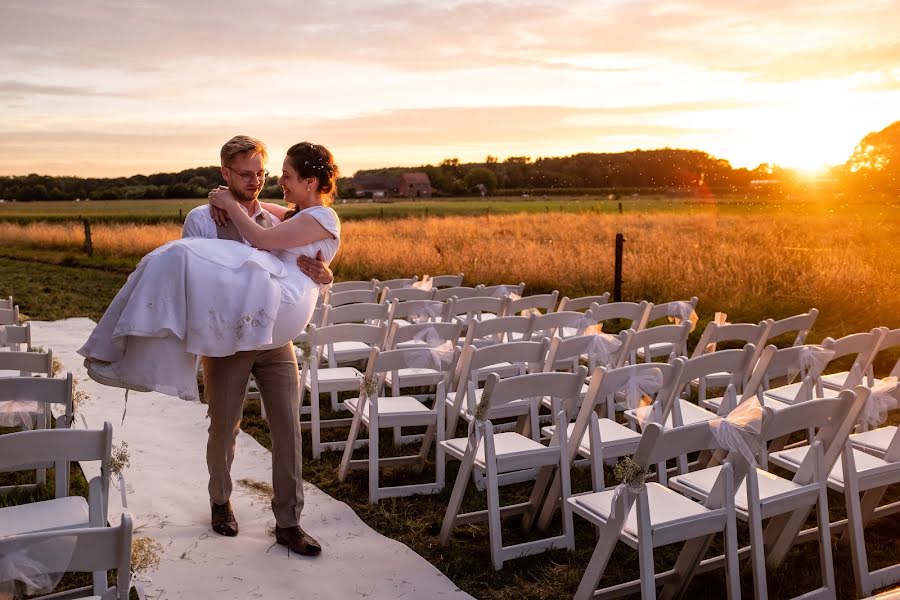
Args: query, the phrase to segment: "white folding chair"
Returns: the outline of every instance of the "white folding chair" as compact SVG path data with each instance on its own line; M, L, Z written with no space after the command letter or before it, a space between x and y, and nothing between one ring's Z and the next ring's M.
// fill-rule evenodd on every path
M420 301L433 300L435 293L435 289L419 289L411 288L382 288L379 300L382 303L388 303L395 300L399 302L403 302L416 300Z
M566 296L561 299L557 311L566 311L583 312L589 309L594 304L603 305L608 303L610 295L609 291L601 295L570 298Z
M360 290L354 290L338 292L329 291L323 299L323 304L329 305L333 308L349 304L362 303L380 303L378 298L380 291L372 289L364 289Z
M761 445L813 427L819 432L804 459L809 463L803 468L809 472L809 478L790 480L760 468L751 468L743 485L738 487L735 498L737 517L749 525L750 545L746 550L750 552L754 579L755 597L762 600L768 597L763 529L763 521L803 508L808 509L815 505L817 509L819 562L823 586L806 593L804 597L836 597L829 519L826 481L828 472L825 462L825 448L834 446L833 436L839 429L832 424L844 422L855 401L854 393L847 391L843 397L813 400L784 408L775 415L771 408L765 408L770 416L763 423L759 438ZM704 501L712 489L712 484L720 467L712 467L672 477L668 483L671 487L699 501Z
M392 322L396 322L401 326L408 325L413 323L432 322L440 321L445 309L445 305L443 302L431 300L411 300L407 301L397 302L394 306L392 316Z
M396 302L378 304L374 303L357 303L333 307L325 305L321 326L354 323L382 326L389 328L393 321ZM322 359L335 367L366 360L373 344L351 339L327 345L322 351ZM306 339L307 333L299 338L299 342Z
M614 489L573 496L568 500L572 510L598 528L597 544L574 597L581 600L614 591L619 594L640 592L642 598L655 598L658 584L665 583L678 587L677 595L682 596L696 569L696 564L682 564L682 556L691 554L697 542L717 533L724 533L727 598L734 600L740 599L740 592L734 498L735 488L735 465L744 459L737 453L731 453L716 477L713 494L703 503L698 503L659 483L644 483L638 474L633 482L624 482ZM659 424L650 423L644 431L633 460L635 470L647 472L652 464L662 464L680 454L716 448L718 443L709 425L702 423L664 431ZM640 578L628 583L597 590L618 540L638 551ZM687 541L674 570L656 576L653 556L654 548ZM742 472L747 469L738 465L737 470Z
M503 316L482 321L474 319L468 320L463 346L472 345L479 347L513 341L527 341L531 339L534 325L535 315L527 316Z
M30 321L22 325L0 325L0 348L5 347L15 351L27 351L32 347L31 326Z
M464 277L463 272L458 274L449 274L433 276L430 278L433 288L437 289L462 286Z
M665 401L672 393L683 366L683 359L677 359L672 363L642 363L609 370L603 367L597 367L591 376L591 382L574 422L568 423L564 433L568 441L568 458L571 465L577 457L589 458L592 469L592 486L595 491L606 489L603 468L604 461L634 454L637 450L642 434L615 421L614 397L624 390L635 389L640 395L658 399L663 407L671 404ZM533 494L536 499L545 499L537 521L538 529L546 529L560 504L561 481L560 474L544 468L538 478ZM550 437L552 444L562 432L554 426L543 428L542 434ZM528 518L523 526L530 528L532 522Z
M442 320L446 322L455 319L467 324L470 320L484 320L504 315L506 304L509 300L508 296L499 297L487 296L474 296L461 299L453 297L446 301Z
M375 290L378 282L375 278L367 281L348 281L334 282L331 287L330 290L332 294L350 291L362 291Z
M491 373L501 373L511 376L542 371L550 341L543 337L540 341L523 341L492 345L479 348L472 346L464 346L450 383L451 389L443 382L438 385L437 394L438 405L446 408L446 439L455 437L457 425L461 418L467 422L471 422L478 403L482 396L484 389L480 384ZM538 423L535 410L535 421L531 423L529 431L533 437L538 438Z
M43 531L90 526L101 527L106 525L107 517L112 437L112 425L107 421L101 430L51 429L16 432L0 436L0 472L12 472L28 470L39 464L57 463L55 499L4 507L0 508L0 540L6 536ZM69 465L71 461L101 461L100 475L89 482L89 497L69 496Z
M0 418L0 425L25 429L45 430L49 428L54 407L61 411L54 426L58 429L66 429L70 427L74 415L73 396L73 380L71 372L67 374L65 379L49 378L49 366L44 362L52 362L50 351L46 353L0 353L0 363L7 358L15 358L16 368L22 368L25 373L37 373L39 368L47 367L47 378L41 378L32 376L0 378ZM56 463L56 489L68 487L68 468L62 463ZM26 484L30 487L43 484L46 480L46 469L51 464L35 464L35 484ZM0 494L8 491L11 486L0 486Z
M728 323L722 324L711 321L704 330L690 358L694 358L720 350L723 344L730 345L738 342L742 348L745 344L753 344L756 349L756 355L751 362L754 366L765 346L772 320L768 319L755 324L749 323ZM726 373L719 374L713 373L691 383L698 389L699 402L703 402L706 398L708 389L722 388L726 387L731 379L730 374ZM735 391L742 392L744 382L739 382Z
M407 278L398 278L380 281L376 284L376 289L379 295L383 292L384 289L393 289L408 288L418 281L419 281L418 276L414 276Z
M559 292L555 290L551 293L545 294L539 294L517 298L511 298L506 308L506 315L520 315L524 316L545 314L554 312L558 300Z
M452 286L454 287L440 288L436 290L433 299L442 302L446 302L452 298L463 299L477 296L481 294L482 286L471 287L465 286Z
M497 297L508 297L514 294L520 298L524 295L525 282L522 282L518 284L503 284L486 286L482 287L481 294Z
M437 404L430 408L412 396L384 396L386 375L391 372L396 379L396 372L431 356L427 348L407 348L381 351L373 347L358 398L346 400L347 409L354 415L338 473L339 480L344 481L349 470L360 468L368 469L369 503L377 503L381 498L438 493L443 489L445 464L441 442L443 438L444 418L443 407ZM417 454L383 458L379 456L379 431L383 428L424 427L428 430ZM415 465L421 470L425 466L432 439L438 442L436 454L436 472L434 482L389 486L380 486L379 481L380 466ZM368 430L368 458L353 460L352 454L362 427Z
M9 296L6 298L0 298L0 309L12 309L15 305L13 301L13 296Z
M0 308L0 325L19 325L19 308L17 305L13 307L8 309L4 309Z
M691 327L690 321L685 321L677 325L661 325L644 329L630 334L625 338L625 346L619 353L619 366L640 362L651 362L654 357L665 356L670 360L675 357L687 355L685 350ZM668 354L660 353L663 348L670 349Z
M504 484L504 475L548 467L561 473L561 494L566 499L569 494L569 466L564 433L547 447L520 431L496 433L490 419L516 417L521 422L532 422L537 409L532 399L536 395L555 395L566 401L577 397L587 370L581 367L574 373L534 373L501 380L496 374L490 375L475 413L468 437L452 439L441 442L447 457L459 460L461 464L445 514L439 539L443 547L449 543L452 532L457 525L487 520L489 524L489 533L492 562L495 570L500 570L506 560L532 555L555 548L574 548L574 536L571 514L565 509L561 535L505 546L502 541L501 518L534 511L539 507L533 498L527 502L501 507L499 487ZM460 514L463 499L474 472L480 474L486 483L488 509ZM560 430L564 432L567 419L562 411L557 417Z
M565 339L583 334L587 328L596 325L597 321L593 316L593 308L584 313L573 311L560 311L534 316L533 333L550 338L557 337Z
M594 322L601 325L602 329L609 333L617 333L622 330L632 329L636 332L643 330L646 326L653 304L646 301L636 302L615 302L593 306L591 310L591 317Z
M900 437L896 433L885 456L880 458L854 448L845 437L836 451L836 458L829 462L830 455L826 454L827 484L829 488L844 495L848 519L830 524L833 531L846 531L842 541L849 537L857 592L860 597L870 596L873 590L900 582L900 563L870 572L864 536L864 528L875 519L898 512L900 505L898 501L879 506L889 486L900 485ZM790 522L770 524L765 533L773 548L768 560L769 565L779 564L791 544L790 534L798 537L806 516L799 510ZM804 446L771 453L768 458L771 463L795 473L795 479L806 477L809 447ZM869 395L868 387L858 386L854 389L859 410L852 417L852 423L841 430L849 433ZM841 397L852 392L846 390L841 393Z
M887 327L875 328L869 332L852 334L838 339L826 338L821 345L836 352L831 359L832 362L850 356L854 356L854 360L849 370L824 374L819 379L822 388L838 391L851 388L855 385L861 383L870 387L874 384L873 362L879 350L884 344L884 338L891 332ZM864 377L857 377L852 374L862 374Z
M854 447L879 457L884 457L898 429L897 425L885 425L867 421L871 420L866 418L867 422L863 423L860 431L851 435L850 440ZM883 338L877 352L894 351L900 348L900 328L889 331ZM887 378L875 378L870 366L865 385L875 390L890 383ZM898 360L887 376L900 378L900 360ZM900 389L895 388L892 393L895 400L894 406L900 406ZM878 416L872 421L879 421L881 414L880 410L869 413ZM891 409L885 405L884 416L887 417Z
M338 366L334 358L323 366L320 361L325 348L336 343L351 341L368 344L374 347L384 344L388 330L385 325L373 325L353 323L345 323L318 328L310 326L307 339L301 347L299 361L301 370L300 379L301 383L300 390L301 415L310 415L310 421L301 421L301 429L309 428L311 435L313 458L320 458L322 450L338 450L344 448L345 440L321 442L322 429L344 428L351 425L351 417L330 417L325 419L321 418L320 394L326 393L330 394L332 414L347 409L345 403L338 402L338 392L357 391L364 374L352 366ZM304 395L309 391L309 406L303 406Z
M807 335L812 328L818 315L818 310L813 308L808 312L774 321L773 322L766 341L767 344L780 337L795 333L791 345L796 346L805 344Z
M99 600L128 600L131 588L133 518L129 512L121 514L120 524L116 526L83 527L61 530L53 530L0 537L0 557L10 557L22 567L23 574L33 581L40 575L57 575L67 572L94 572L93 586L71 590L46 597L82 597L81 592L90 593ZM115 585L110 588L107 583L106 572L113 569L117 572ZM80 596L72 596L73 591ZM143 593L138 596L143 600Z
M677 325L681 324L686 321L690 323L689 333L695 329L697 316L695 310L699 299L695 296L686 301L673 301L653 305L647 317L647 326L653 323L664 319ZM680 346L664 343L657 343L641 348L637 352L638 358L645 359L648 355L651 359L662 356L670 356L673 352L678 356L688 356L686 339L684 344Z

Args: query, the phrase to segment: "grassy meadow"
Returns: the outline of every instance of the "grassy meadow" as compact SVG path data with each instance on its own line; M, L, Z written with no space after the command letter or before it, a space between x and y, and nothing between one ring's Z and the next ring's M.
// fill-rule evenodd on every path
M846 204L841 202L751 203L739 198L721 202L669 199L625 199L620 215L617 200L515 199L494 203L466 200L336 206L344 221L341 250L331 266L340 280L465 272L466 284L527 283L526 294L559 290L561 295L576 296L612 291L614 237L620 231L625 237L623 297L627 300L645 299L656 302L698 296L700 321L694 340L715 311L725 311L732 322L779 318L817 308L821 311L810 341L867 330L880 325L900 328L900 213L896 202ZM171 216L172 201L38 204L0 207L0 296L13 295L26 315L42 320L86 315L97 320L142 255L180 235L180 225ZM437 533L457 468L452 461L443 495L390 499L373 506L365 502L365 474L354 471L343 484L334 477L339 454L329 453L312 462L308 438L304 437L305 479L346 503L379 532L409 545L475 597L499 600L571 597L593 549L593 533L577 518L577 552L559 551L509 562L499 574L491 570L486 526L473 524L459 528L449 549L437 545ZM785 565L769 575L769 589L774 599L799 594L818 584L814 546L794 547ZM873 569L895 560L900 547L896 526L867 529ZM840 598L855 597L848 547L845 543L834 548ZM613 556L609 572L615 581L636 575L636 553L620 545ZM721 571L700 576L687 593L696 598L720 598L724 581ZM267 425L260 415L258 401L249 401L242 428L270 447ZM98 212L91 214L94 256L84 253L84 230L76 212L88 204ZM657 571L669 565L675 550L657 553ZM586 474L575 472L574 489L583 491L590 485ZM484 507L484 496L469 493L466 508ZM829 506L840 516L844 501L832 492ZM898 358L893 354L876 367L880 374ZM747 575L742 580L744 595L752 595L752 583ZM504 492L515 498L527 493L525 486ZM512 526L503 535L518 536ZM389 480L406 474L386 473ZM183 212L195 204L185 201Z

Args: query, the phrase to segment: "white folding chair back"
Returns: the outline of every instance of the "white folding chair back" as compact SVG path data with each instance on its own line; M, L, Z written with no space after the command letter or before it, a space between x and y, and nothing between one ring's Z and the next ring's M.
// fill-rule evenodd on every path
M431 300L409 300L411 301L396 302L393 312L393 321L398 322L401 326L412 323L431 322L441 321L440 320L444 312L445 306L443 302Z
M473 345L477 347L515 341L529 341L532 335L535 315L528 316L505 316L481 321L473 319L468 322L465 338L463 345Z
M504 284L485 286L480 290L481 294L496 297L508 297L514 294L521 298L524 294L525 283L522 282L518 284Z
M362 290L355 290L339 292L330 292L325 298L323 302L329 305L333 308L349 304L360 303L379 303L378 296L380 292L376 290L370 290L364 289Z
M593 316L593 308L584 313L573 311L559 311L535 316L533 327L533 333L550 338L554 337L567 338L580 335L589 327L597 323Z
M420 301L433 300L436 290L432 289L404 288L382 288L380 296L380 302L384 303L388 303L395 300L402 302L417 300Z
M458 274L451 274L439 275L431 277L432 284L433 288L438 289L443 288L458 287L462 286L464 278L463 272Z
M454 287L441 288L436 290L433 299L442 302L446 302L452 298L463 299L473 297L480 295L483 288L483 286L472 287L462 286L452 286Z
M472 320L485 320L491 318L495 318L504 314L509 298L506 296L502 297L482 296L473 296L468 298L450 298L445 304L445 310L443 316L444 321L455 319L465 322Z
M17 305L13 307L8 309L0 309L0 325L19 325L19 308Z
M478 402L484 390L478 385L492 373L510 376L542 371L550 341L543 337L539 341L528 341L512 342L481 347L468 346L464 347L451 383L453 391L449 391L442 386L438 387L438 404L443 403L447 411L447 439L454 437L460 417L471 423ZM534 437L538 435L535 421L530 431Z
M0 347L8 347L13 350L22 351L28 350L32 347L31 326L31 322L27 322L23 325L0 325Z
M5 537L0 536L0 556L20 556L19 564L27 563L33 565L49 558L49 562L41 565L43 574L56 574L64 572L94 572L93 596L102 600L128 600L131 587L131 571L133 520L130 513L126 512L121 515L120 525L116 526L81 527L72 529L45 531ZM108 587L106 573L110 570L117 570L116 586ZM56 548L55 552L48 554L43 550L49 547Z
M516 299L511 299L507 306L507 315L517 315L528 316L532 314L545 314L554 312L558 300L559 292L555 290L552 293L527 296Z
M601 295L577 297L575 298L563 297L559 304L558 311L566 311L583 312L589 309L594 304L603 305L608 303L610 295L609 291Z
M368 281L350 281L334 282L331 287L330 290L332 294L350 291L355 291L374 290L378 282L377 282L376 278Z
M687 341L691 328L690 320L677 325L661 325L644 329L630 334L626 336L625 347L619 354L619 367L628 364L635 364L640 360L644 362L651 362L654 357L664 356L669 359L679 356L686 356Z
M392 319L392 311L395 306L391 303L355 303L334 307L327 305L322 322L322 326L349 323L362 323L376 325L382 325L389 324Z
M591 310L593 321L598 323L615 320L618 321L628 321L628 324L620 328L620 330L629 329L639 331L645 328L649 318L649 314L653 305L644 300L638 303L630 302L616 302L593 306ZM609 328L607 331L612 332Z
M506 546L502 542L501 517L536 511L539 499L534 496L527 502L500 507L500 485L522 481L522 476L544 467L561 473L563 498L569 495L569 468L564 435L548 447L526 435L521 424L517 431L495 433L491 419L517 417L520 423L534 422L538 409L534 400L535 395L559 395L564 402L575 400L587 373L583 366L574 373L540 373L523 375L501 380L495 373L489 376L467 438L451 439L441 443L448 457L460 460L461 464L445 514L439 539L442 545L447 545L456 524L488 520L492 562L495 569L500 570L506 560L536 554L554 548L574 548L574 538L571 513L565 509L562 534ZM485 482L488 509L460 514L463 498L473 475L481 476ZM567 419L562 412L557 416L559 429L564 432Z
M873 361L889 330L885 327L872 329L871 332L851 334L838 339L826 338L821 345L833 351L832 362L850 356L854 356L854 361L848 371L844 371L822 375L820 379L821 385L825 388L833 390L852 389L855 385L862 384L871 387L874 383Z
M0 309L12 309L15 305L13 301L13 296L9 296L6 298L0 298Z
M112 425L107 421L102 430L50 429L16 432L0 436L0 472L14 472L32 469L37 465L56 463L57 468L55 499L10 506L0 508L0 539L6 536L55 529L91 526L105 526L107 518L112 437ZM89 497L69 496L68 465L72 462L101 461L100 475L89 482Z
M807 335L812 328L818 315L819 310L812 308L809 312L778 320L773 322L768 335L766 342L767 343L774 339L790 333L796 332L796 336L792 342L794 346L805 344Z
M698 302L698 298L694 296L685 301L672 301L653 305L648 315L647 322L651 323L662 319L671 318L675 319L676 324L680 323L688 315L695 310ZM690 306L690 311L684 314L688 306Z
M73 396L73 376L68 372L65 379L45 378L32 376L0 378L0 425L10 427L20 427L27 430L32 429L45 430L49 428L55 407L58 414L55 425L57 429L68 429L71 425L74 413ZM57 489L66 489L68 485L68 465L63 463L52 464L35 464L35 484L27 484L26 488L43 484L46 480L46 467L55 466L56 472L55 480ZM0 486L0 494L8 491L11 486ZM0 353L2 355L19 353Z
M384 289L393 289L408 288L418 281L418 276L415 276L407 278L399 278L381 281L376 284L376 289L380 295Z

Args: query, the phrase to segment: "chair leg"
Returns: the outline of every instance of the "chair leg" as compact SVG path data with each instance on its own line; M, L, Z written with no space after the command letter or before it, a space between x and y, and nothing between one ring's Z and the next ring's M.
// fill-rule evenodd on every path
M608 522L603 529L607 535L601 535L598 540L574 597L575 600L587 600L592 599L618 540L618 533L624 524L624 515L618 514L616 518Z
M368 475L369 493L369 504L377 503L379 499L379 435L380 433L378 424L377 415L373 415L370 407L369 427L368 428L369 438L368 465L369 471Z
M767 577L765 565L765 554L763 546L764 542L761 518L756 511L756 507L751 506L749 514L750 542L751 560L754 584L754 596L756 600L768 600L767 581Z
M449 542L450 537L455 526L456 520L459 513L464 495L472 473L474 462L474 449L467 450L462 460L454 485L454 487L445 514L439 536L439 541L442 546L446 546Z
M867 553L864 537L864 529L859 502L859 492L853 477L845 478L846 484L845 497L848 526L850 537L851 553L858 597L867 597L871 595L872 586L869 580Z
M732 518L727 519L724 533L725 544L726 573L728 596L729 600L741 600L741 588L738 550L737 529L736 520L733 516L732 511Z
M822 572L822 579L823 585L832 595L836 595L836 587L831 543L830 518L828 509L827 490L824 476L818 479L821 483L817 503L817 513L818 529L820 552L820 568Z
M310 391L311 431L311 438L313 457L315 459L319 459L322 453L321 440L321 425L320 406L318 390L318 386L314 384ZM305 386L301 384L301 390L305 389Z
M365 400L361 399L353 418L351 425L350 430L338 472L339 481L343 482L346 477L361 424L363 407L362 404Z
M652 541L648 532L646 535L642 534L640 538L638 550L639 556L639 564L641 583L641 597L649 599L656 597L656 588Z
M487 471L486 475L487 483L487 497L489 532L492 562L494 569L498 571L502 569L504 561L502 543L502 525L500 511L498 476L492 460L488 459Z

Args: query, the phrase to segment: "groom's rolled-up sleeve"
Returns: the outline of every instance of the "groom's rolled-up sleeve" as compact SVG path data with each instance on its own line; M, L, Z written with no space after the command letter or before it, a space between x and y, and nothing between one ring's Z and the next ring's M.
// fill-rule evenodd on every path
M217 238L218 235L215 224L210 215L208 205L202 205L191 210L186 217L183 224L182 234L182 238L192 237L213 238Z

